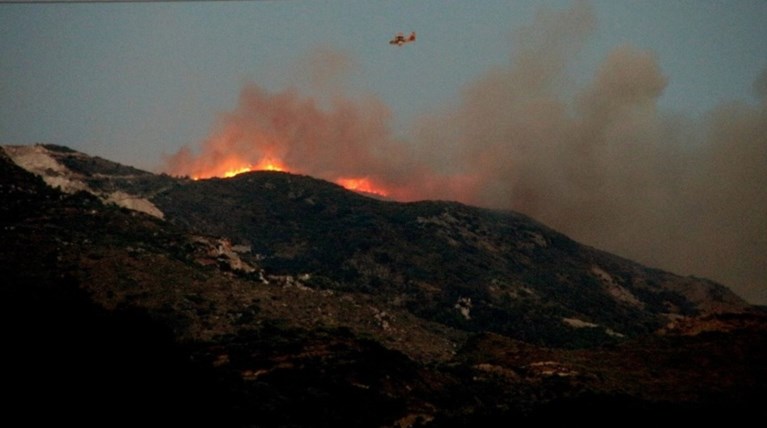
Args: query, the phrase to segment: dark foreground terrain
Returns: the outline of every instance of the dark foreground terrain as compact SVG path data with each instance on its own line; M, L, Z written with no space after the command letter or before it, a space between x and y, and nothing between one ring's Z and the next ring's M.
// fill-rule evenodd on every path
M35 146L36 152L0 151L0 307L2 334L3 417L31 426L68 422L91 426L241 426L286 427L315 426L521 426L548 421L574 423L678 422L732 422L767 416L767 317L717 283L655 270L582 245L519 214L489 211L447 202L402 204L371 199L319 180L282 173L250 173L227 180L195 181L151 174L55 146ZM144 209L147 200L162 216L113 204L115 192L132 195ZM50 183L67 181L59 190L16 164L35 170Z

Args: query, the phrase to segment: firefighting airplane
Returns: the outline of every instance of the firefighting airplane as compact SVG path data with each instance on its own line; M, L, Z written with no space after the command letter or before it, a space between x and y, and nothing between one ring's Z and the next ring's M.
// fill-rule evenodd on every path
M398 32L393 39L388 42L393 45L401 46L408 43L416 41L416 32L411 32L409 36L406 37L402 32Z

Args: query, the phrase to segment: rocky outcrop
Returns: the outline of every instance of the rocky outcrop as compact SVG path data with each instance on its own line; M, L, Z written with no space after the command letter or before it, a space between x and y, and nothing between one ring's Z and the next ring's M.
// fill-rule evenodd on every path
M47 146L38 144L33 146L3 146L2 148L11 159L19 166L30 172L39 176L49 185L66 193L72 193L83 191L93 194L108 203L112 203L125 208L145 213L161 219L165 216L155 205L146 198L121 191L106 192L93 189L87 183L83 175L71 170L61 161L61 157L82 157L87 155L69 150L59 151L52 150Z

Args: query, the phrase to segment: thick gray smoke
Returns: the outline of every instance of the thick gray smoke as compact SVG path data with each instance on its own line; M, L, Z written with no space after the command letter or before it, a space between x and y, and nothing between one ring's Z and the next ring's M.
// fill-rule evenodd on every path
M198 156L185 149L169 160L169 172L194 174L223 157L234 156L256 163L266 151L280 157L291 170L333 180L343 177L367 177L396 199L455 199L471 204L521 211L580 241L678 274L694 274L722 282L752 302L767 304L767 71L754 83L760 104L731 103L717 108L701 119L687 118L659 110L658 101L668 82L654 54L629 46L616 47L602 62L591 82L583 87L572 87L566 68L597 25L589 3L577 2L568 11L541 11L533 25L518 32L509 65L493 70L462 91L461 101L415 123L409 141L396 141L390 133L387 108L372 97L358 102L337 96L326 110L293 92L270 94L254 85L244 88L239 108L224 117ZM336 54L325 57L324 70L332 70L335 63L347 64L348 59Z
M451 165L455 173L473 172L473 188L467 202L517 210L528 214L584 242L656 266L684 274L694 274L722 281L751 301L767 303L767 70L754 85L762 103L756 106L735 103L718 107L702 120L685 119L659 110L657 103L668 81L653 54L628 46L618 47L604 60L590 84L567 97L566 64L594 27L594 17L586 3L579 3L565 12L545 13L528 29L507 69L495 71L467 89L460 104L449 115L422 123L418 136L425 153L434 152L435 168Z

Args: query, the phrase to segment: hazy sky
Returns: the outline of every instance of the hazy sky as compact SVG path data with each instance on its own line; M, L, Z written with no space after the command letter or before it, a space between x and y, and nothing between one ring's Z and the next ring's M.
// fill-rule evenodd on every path
M295 70L314 48L323 47L341 51L353 61L346 85L377 95L390 107L398 129L407 127L413 117L457 96L466 83L492 67L510 62L515 30L531 22L539 8L566 8L572 1L485 0L481 1L409 0L355 1L351 0L287 1L84 4L0 4L0 144L57 143L147 169L159 167L162 153L173 153L183 145L195 145L205 138L218 114L234 107L242 85L250 80L272 91L301 83L302 76ZM600 61L612 48L627 43L655 52L669 83L660 101L662 107L696 116L724 100L753 101L752 83L767 62L767 2L761 0L625 1L593 1L598 26L574 64L574 79L588 80ZM386 44L396 31L418 32L418 42L399 49Z
M587 1L349 0L59 4L2 4L0 0L0 144L55 143L144 169L192 174L215 156L233 154L254 163L262 150L277 150L295 171L333 180L366 175L387 187L399 199L448 198L479 205L520 210L586 243L674 272L708 277L724 283L752 302L767 303L767 0L597 0ZM400 47L388 45L388 39L399 32L417 31L417 42Z

